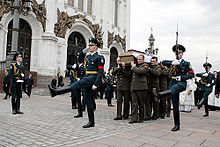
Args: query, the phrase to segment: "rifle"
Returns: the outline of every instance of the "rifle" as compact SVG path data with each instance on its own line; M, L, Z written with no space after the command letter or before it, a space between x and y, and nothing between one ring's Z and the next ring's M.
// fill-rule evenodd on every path
M178 41L178 24L177 22L177 26L176 39L176 59L179 60L178 54L179 54Z

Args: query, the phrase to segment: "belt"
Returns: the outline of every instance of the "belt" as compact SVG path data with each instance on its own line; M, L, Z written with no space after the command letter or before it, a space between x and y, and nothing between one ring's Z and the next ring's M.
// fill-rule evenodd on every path
M172 76L171 79L175 79L176 81L176 77L174 76Z
M86 71L86 74L98 74L98 71Z

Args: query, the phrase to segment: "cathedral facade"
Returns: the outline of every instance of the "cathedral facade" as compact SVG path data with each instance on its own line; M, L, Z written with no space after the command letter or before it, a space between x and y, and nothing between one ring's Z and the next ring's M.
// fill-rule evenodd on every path
M76 54L88 46L88 41L90 37L94 37L100 41L101 45L98 52L103 55L106 61L105 68L106 72L110 66L116 66L116 59L119 54L129 49L130 29L130 0L33 0L32 8L26 17L20 13L20 22L18 51L23 55L23 63L26 70L34 71L41 75L50 76L56 75L59 70L63 75L67 65L76 63ZM0 58L1 64L3 64L11 50L12 30L12 25L13 16L10 9L5 8L3 4L0 7Z

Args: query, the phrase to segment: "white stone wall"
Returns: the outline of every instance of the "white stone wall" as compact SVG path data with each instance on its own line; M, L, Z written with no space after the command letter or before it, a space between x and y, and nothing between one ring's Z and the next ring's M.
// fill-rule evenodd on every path
M57 7L61 11L67 12L69 16L80 14L84 15L88 19L94 24L101 24L103 33L103 49L99 49L99 53L103 54L106 62L105 66L105 70L109 68L110 56L110 48L115 47L118 51L119 55L123 51L122 47L120 43L114 42L108 49L107 45L108 37L108 32L114 32L115 35L119 34L123 39L126 34L126 46L129 50L130 28L130 0L119 0L119 5L118 26L116 27L113 25L114 21L114 10L115 0L93 0L93 6L92 15L90 15L86 12L87 10L87 0L84 0L84 10L82 11L77 8L78 4L77 0L75 0L74 8L67 4L68 0L46 0L47 16L46 25L46 29L45 33L40 22L36 20L35 14L32 12L27 16L20 15L20 17L27 21L31 27L32 31L31 60L31 71L35 71L39 74L46 75L56 75L58 67L60 67L61 71L64 76L64 71L66 67L67 55L68 38L72 32L76 31L82 34L86 40L88 46L88 39L94 35L84 21L78 20L73 24L72 28L67 30L65 38L56 37L54 33L54 24L57 23ZM7 31L8 24L12 19L12 15L9 13L5 14L0 22L0 61L4 61L6 58ZM37 0L39 4L44 0Z

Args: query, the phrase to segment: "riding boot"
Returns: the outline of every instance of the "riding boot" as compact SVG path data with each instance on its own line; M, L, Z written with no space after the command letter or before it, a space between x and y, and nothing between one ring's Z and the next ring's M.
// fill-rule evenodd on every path
M159 92L158 92L156 88L153 88L152 91L155 96L156 97L161 98L162 97L166 98L166 97L171 95L172 94L170 89L165 91Z
M205 102L205 98L202 98L197 105L198 107L198 109L200 109L204 103Z
M95 127L93 126L95 125L94 118L94 112L93 108L87 108L88 116L89 120L88 124L84 125L83 128Z
M174 116L174 122L175 126L173 127L171 131L176 131L180 130L180 118L179 114L180 116L179 112L173 112Z
M48 85L49 91L49 93L52 98L56 96L57 95L59 95L67 93L71 91L71 90L70 86L61 87L57 88L54 88L50 85Z

